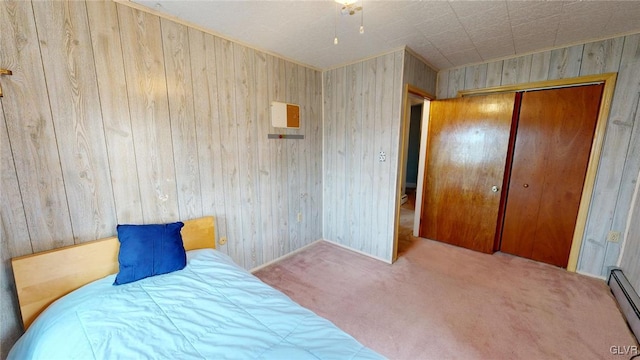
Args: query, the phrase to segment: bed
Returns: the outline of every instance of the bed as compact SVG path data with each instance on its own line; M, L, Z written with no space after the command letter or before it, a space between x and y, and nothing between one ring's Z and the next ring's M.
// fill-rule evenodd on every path
M9 359L114 359L118 358L181 359L379 359L383 357L364 346L330 322L295 303L285 295L267 285L234 263L227 255L214 249L214 218L206 217L185 222L180 232L186 253L184 268L159 275L145 277L115 286L123 273L121 248L126 245L115 237L13 259L12 263L20 307L26 331L9 353Z

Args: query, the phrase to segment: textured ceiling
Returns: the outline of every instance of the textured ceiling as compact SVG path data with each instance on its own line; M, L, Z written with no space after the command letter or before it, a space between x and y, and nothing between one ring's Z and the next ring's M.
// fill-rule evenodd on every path
M363 0L365 33L359 34L360 12L353 16L341 15L337 4L331 0L315 1L246 1L133 0L139 4L201 26L225 37L320 69L325 69L363 59L406 46L412 49L439 70L500 58L640 31L640 1L385 1ZM333 40L336 29L339 43L334 45Z

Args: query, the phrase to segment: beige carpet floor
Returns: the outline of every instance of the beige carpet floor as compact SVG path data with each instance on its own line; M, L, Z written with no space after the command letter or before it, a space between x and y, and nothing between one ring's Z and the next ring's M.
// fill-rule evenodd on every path
M488 255L432 241L414 238L406 224L411 215L405 209L398 261L392 265L355 253L323 240L254 274L264 281L281 290L299 303L331 321L364 344L391 359L627 359L631 356L613 355L611 347L637 345L604 281L569 272L555 267L500 253Z

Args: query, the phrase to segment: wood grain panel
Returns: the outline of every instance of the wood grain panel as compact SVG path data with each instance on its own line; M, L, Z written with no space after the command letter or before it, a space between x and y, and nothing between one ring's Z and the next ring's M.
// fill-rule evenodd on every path
M628 94L626 102L618 108L615 114L610 117L615 125L610 128L623 128L623 131L631 131L628 146L624 143L625 135L618 137L615 146L622 146L616 150L619 158L624 157L625 161L615 207L611 230L616 231L621 231L626 228L628 221L628 215L631 210L631 200L640 167L640 116L640 82L632 80L637 78L638 70L640 66L640 34L625 37L623 53L621 59L618 78L614 100L615 104L615 95ZM615 264L620 254L620 243L607 242L604 263L601 269L602 274L606 274L608 264ZM637 99L633 99L630 95L636 93ZM620 129L614 130L619 134ZM619 162L615 165L619 166Z
M617 71L620 65L620 61L622 54L624 39L620 37L591 43L585 44L583 49L582 62L580 72L581 76L596 74L615 72Z
M12 69L14 75L3 79L5 95L0 104L0 111L2 119L2 183L3 207L0 228L1 256L3 263L0 276L1 282L0 302L2 310L0 332L0 357L5 358L15 339L21 335L13 282L12 273L8 267L10 257L48 248L73 243L73 236L57 146L46 85L32 6L31 2L1 2L0 7L0 27L2 31L0 38L0 67Z
M160 18L118 4L118 14L129 102L140 186L144 222L149 223L174 221L179 218L176 181L169 114L160 25Z
M638 126L634 126L634 131L631 136L625 168L622 175L621 187L611 228L613 232L619 229L625 229L629 226L634 224L627 215L627 205L630 209L631 213L632 196L625 196L633 193L632 187L637 183L640 178L635 172L640 171L640 133ZM614 243L608 242L605 256L604 264L611 264L616 262L622 252L621 243ZM634 124L640 124L640 97L635 112L635 117ZM629 234L630 238L623 238L622 241L626 242L640 242L638 235ZM631 273L638 279L640 279L640 272ZM602 272L608 271L604 265Z
M338 88L336 84L337 70L333 69L324 73L323 78L324 118L323 137L325 150L323 154L324 167L323 172L323 203L333 210L336 205L333 189L336 185L334 181L335 171L334 159L335 125L337 121L337 99L336 95ZM333 225L335 224L335 215L334 211L323 210L323 237L330 240L335 241L336 237L336 230Z
M376 135L375 130L375 117L377 78L377 63L376 59L371 59L363 63L363 107L362 111L363 121L363 129L362 136L364 140L361 155L361 171L360 175L362 188L360 190L362 222L361 227L360 240L362 248L357 249L365 252L372 253L373 226L372 222L376 204L373 201L373 194L376 190L374 180L374 168L378 160L373 141Z
M335 122L333 126L333 137L334 143L331 154L327 154L333 157L332 161L334 170L333 175L333 179L335 186L332 191L333 200L336 205L335 216L333 216L333 222L329 224L335 229L336 233L335 237L336 241L342 244L348 244L350 240L346 238L346 222L345 220L347 199L346 198L346 184L347 180L346 171L346 152L347 122L352 121L346 117L346 111L349 101L346 97L348 93L347 91L346 66L335 70L336 74L335 83L336 90L335 95L335 99L336 103Z
M625 238L624 247L624 251L620 260L620 266L636 291L640 288L640 261L637 260L640 258L640 182L638 182L633 196L631 214Z
M300 235L299 242L299 246L303 246L303 244L309 244L306 231L306 222L307 212L305 198L307 193L308 185L307 177L308 165L306 161L309 141L296 141L298 146L297 150L298 188L297 198L293 199L297 204L299 212L296 217L297 224ZM306 93L305 89L307 85L306 72L304 67L297 65L297 72L296 95L298 104L307 104ZM294 129L297 134L302 134L306 136L308 123L301 121L299 129ZM301 118L306 118L307 110L307 105L301 105L299 109Z
M394 64L395 58L393 53L376 58L376 100L374 129L375 133L374 148L375 152L374 161L373 196L373 206L374 210L372 222L373 238L383 240L387 235L387 230L389 219L393 218L390 212L389 200L390 192L395 193L395 187L391 189L389 174L392 169L391 165L392 159L391 152L392 122L391 118L392 114L394 77ZM384 249L386 245L384 241L376 241L372 246L372 253L378 256L385 253ZM385 153L385 160L381 162L378 158L380 153Z
M437 75L437 81L436 98L439 99L444 99L449 97L448 94L448 86L449 74L449 70L442 70L444 71L439 71Z
M501 186L503 177L515 95L510 93L476 97L471 97L431 102L429 125L429 135L422 210L420 236L488 253L492 252L500 199L499 193L491 191L492 186Z
M533 82L538 81L543 81L548 79L549 71L551 56L551 51L547 51L543 52L532 54L531 67L529 81Z
M0 355L4 358L6 358L10 349L22 334L19 311L17 313L18 305L16 300L14 291L15 285L12 272L10 266L10 251L7 239L13 229L5 229L4 218L0 218L0 259L2 263L0 270L0 297L2 300L0 303L0 320L2 325L0 328Z
M194 110L194 117L196 130L198 161L202 201L202 212L216 216L216 239L226 235L226 226L224 194L224 189L221 177L222 171L222 153L220 135L220 120L218 110L218 95L216 66L215 41L214 37L193 29L189 29L189 38ZM228 246L219 244L217 249L228 254Z
M404 84L410 84L431 94L436 94L436 81L437 72L419 58L414 55L412 51L399 52L404 55L404 65L402 71L403 75L402 79Z
M311 202L312 214L311 212L313 234L315 238L322 238L323 211L324 208L323 197L323 125L322 120L313 122L309 124L312 130L309 135L311 144L313 148L312 158L313 170L313 175L309 178L312 182L312 191L309 195ZM310 97L310 113L311 119L322 119L323 115L322 80L322 73L318 71L306 70L311 80L307 90Z
M228 236L227 216L222 164L224 160L223 156L221 127L222 115L219 104L221 97L219 86L219 76L217 72L217 52L216 37L206 34L204 38L204 44L197 47L201 49L204 45L204 59L195 60L196 54L192 55L192 77L197 68L202 78L194 79L194 100L201 98L201 92L205 92L209 100L202 99L199 106L195 101L197 118L196 122L197 130L202 128L203 132L198 131L198 135L204 138L198 140L199 148L199 159L201 171L205 169L201 174L201 182L204 200L203 205L203 213L214 214L216 219L216 229L219 237ZM200 31L190 29L190 40L203 35ZM229 254L229 248L227 244L216 244L217 249ZM209 155L207 160L203 162L203 152ZM205 190L214 196L204 196ZM207 106L206 111L202 111L202 106ZM201 64L195 69L194 64Z
M309 155L311 142L309 138L309 121L310 103L306 89L309 85L306 68L298 65L298 84L297 82L298 103L301 104L300 109L301 117L306 120L301 122L300 127L297 132L305 135L305 141L298 141L299 187L300 185L298 197L295 201L299 202L300 217L296 219L299 223L300 239L299 247L309 244L318 238L310 239L309 224L311 212L308 199L310 190L310 182L309 178L310 172L310 160Z
M217 85L215 43L214 37L193 29L189 29L189 45L191 57L191 70L194 113L198 151L198 168L200 172L200 181L202 201L202 213L216 216L216 238L227 237L226 228L224 189L222 182L222 150L220 146L220 120L218 112L218 90ZM228 254L227 246L218 244L217 249Z
M508 85L528 82L531 70L532 59L532 55L527 55L519 57L504 60L502 71L501 85Z
M238 246L242 246L242 253L244 257L244 263L247 268L254 268L262 258L261 249L257 248L260 241L258 229L259 222L258 213L259 207L257 202L258 186L257 171L258 165L257 154L258 150L256 105L255 100L256 95L255 80L255 50L239 45L234 43L233 50L235 67L235 113L237 126L237 143L253 144L244 151L238 152L238 172L241 201L241 237Z
M239 179L239 155L237 150L238 140L238 122L236 117L235 76L235 68L233 43L223 39L215 38L215 50L219 113L220 123L220 136L222 165L222 178L224 186L225 212L227 227L226 232L229 241L227 245L229 255L242 266L244 266L244 257L242 243L241 197Z
M27 223L26 215L24 211L16 172L14 164L1 100L0 103L0 186L2 190L2 201L0 215L0 259L2 263L0 269L0 317L1 324L0 331L1 346L0 355L5 358L10 348L17 339L20 333L16 330L20 328L19 315L16 298L13 291L15 287L10 261L10 257L28 254L32 252Z
M287 191L288 187L288 156L286 142L282 141L276 141L271 145L272 151L272 168L275 173L276 186L273 187L272 198L272 204L273 208L272 215L276 232L277 245L278 253L286 253L290 250L289 243L289 211ZM268 62L269 72L268 76L269 82L269 98L274 101L286 102L286 76L285 63L282 59L268 57Z
M127 92L123 90L127 88L125 76L117 13L116 4L110 1L91 1L86 3L93 50L105 138L110 167L110 173L117 219L119 223L134 223L139 221L143 218L141 204L139 183Z
M388 225L389 211L389 207L387 206L389 194L389 180L388 175L391 168L389 164L391 160L391 135L390 120L392 103L394 58L392 53L387 55L376 58L376 89L375 99L376 103L374 121L374 159L369 160L374 160L373 189L373 202L372 237L375 239L382 239L386 234L386 226ZM379 241L372 244L372 254L381 254L384 242ZM380 161L378 158L380 153L385 153L386 161Z
M637 80L637 70L640 65L640 34L625 37L624 45L614 94L598 172L586 227L578 270L594 274L606 274L606 267L614 265L618 259L619 244L613 244L606 241L608 230L622 231L625 227L630 207L630 200L634 185L631 181L637 174L630 170L628 179L623 184L622 179L626 166L637 167L638 157L629 153L632 132L639 127L634 126L634 117L640 96L640 85ZM614 218L617 218L616 228L612 228ZM608 251L610 257L606 257Z
M289 216L288 222L289 224L289 246L292 248L298 248L301 243L301 225L298 219L298 214L302 215L300 207L300 160L300 142L295 140L285 142L287 149L288 158L287 171L288 184L285 192L288 198ZM286 102L297 104L299 99L298 92L298 65L287 62L285 67L286 83ZM300 133L301 129L287 129L287 133L295 134Z
M2 220L2 243L4 247L2 255L3 266L8 265L8 261L10 257L23 255L33 252L29 238L29 234L26 215L22 206L22 195L21 195L10 143L7 131L2 102L0 102L0 140L1 172L2 198L3 198L0 216ZM21 234L22 239L18 238L18 234Z
M420 88L419 83L424 82L425 75L423 71L420 71L419 67L419 63L416 57L405 51L406 55L404 61L403 74L402 78L406 83L411 78L411 84Z
M58 146L74 236L76 242L96 239L111 234L117 222L115 213L108 161L93 56L89 34L87 14L84 2L34 2L34 13L38 30L42 57L47 60L43 63Z
M373 228L373 217L375 212L373 199L375 190L374 169L378 161L376 148L373 141L375 138L375 117L377 78L378 67L377 69L377 59L371 59L363 63L364 70L363 77L364 89L362 126L363 126L362 136L365 140L363 144L361 157L362 161L362 171L360 180L362 185L360 192L360 196L362 200L362 226L360 235L362 244L361 250L369 253L373 253L372 240L374 235Z
M457 69L453 69L449 71L448 92L448 98L456 97L458 92L459 91L464 89L465 85L465 68L459 68Z
M465 70L465 89L474 89L483 88L486 86L487 78L487 63L474 66L466 67Z
M429 93L435 97L436 91L437 71L433 68L429 67L429 72L427 78L427 84L429 84L425 90L428 90Z
M553 50L551 51L549 75L547 79L557 79L570 78L579 76L582 60L582 56L584 45L577 45L571 47Z
M361 111L363 104L363 63L357 63L348 67L347 72L347 95L348 102L345 113L346 117L349 121L346 134L347 138L347 149L346 168L348 169L347 176L346 192L347 196L346 211L347 214L355 214L361 211L358 195L361 187L360 179L362 170L361 154L364 140L361 135L363 131L363 116ZM345 231L348 245L357 249L363 247L363 240L361 236L360 216L349 216L344 220L347 222Z
M189 219L203 216L199 164L198 148L194 112L193 89L188 30L186 26L180 25L162 18L161 25L165 70L173 151L175 162L176 181L179 219Z
M274 260L277 256L277 249L278 249L272 212L272 189L276 184L274 180L275 172L271 162L274 146L274 140L267 140L268 134L274 132L271 127L270 110L270 102L269 91L257 91L256 97L257 125L257 139L258 143L257 154L257 164L258 170L257 174L259 207L260 209L259 213L260 217L258 227L261 238L261 248L262 258L261 262L264 263ZM255 76L256 88L265 87L270 88L269 77L270 66L273 62L272 56L260 52L256 52L255 67Z
M387 219L388 223L386 227L387 232L385 238L392 241L382 242L385 246L379 254L381 258L391 261L395 261L396 227L395 221L399 221L399 208L400 200L402 195L399 190L399 175L401 171L400 161L403 145L401 142L401 132L403 121L404 101L404 94L405 90L404 83L405 79L402 78L404 58L407 54L406 50L405 52L394 52L393 82L391 94L391 113L388 119L391 132L391 138L389 166L389 190L387 204L389 211Z
M486 87L498 86L501 85L502 77L503 61L496 61L487 63Z
M32 6L30 2L10 2L6 1L1 3L0 19L2 26L0 65L13 70L13 76L3 78L3 90L6 95L2 99L3 112L6 120L7 130L13 151L13 161L15 165L32 247L34 252L71 244L73 240L69 209L64 186L62 173L48 97ZM11 234L16 237L24 234Z

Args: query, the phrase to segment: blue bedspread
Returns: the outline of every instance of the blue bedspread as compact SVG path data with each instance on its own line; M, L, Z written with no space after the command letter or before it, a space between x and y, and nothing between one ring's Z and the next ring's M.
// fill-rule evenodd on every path
M54 303L35 321L10 352L9 359L269 359L383 359L380 355L365 347L331 323L297 304L282 293L270 287L237 265L225 254L211 249L188 252L188 265L183 270L142 280L121 286L112 286L114 276L110 276L87 285Z

